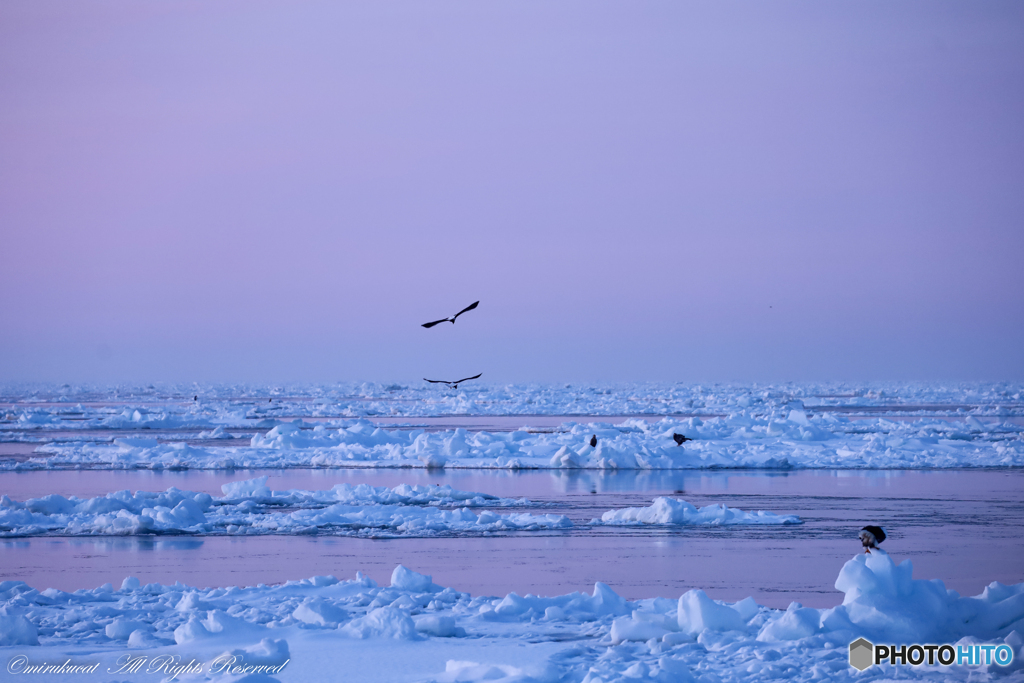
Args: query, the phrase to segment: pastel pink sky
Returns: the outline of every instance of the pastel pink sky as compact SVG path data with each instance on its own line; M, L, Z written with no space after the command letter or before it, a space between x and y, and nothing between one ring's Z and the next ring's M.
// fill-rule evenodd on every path
M0 4L0 381L246 380L265 381L408 380L476 374L493 381L552 380L1024 379L1024 5L1018 2L422 2L174 2L16 0ZM419 327L479 299L482 306L453 326Z

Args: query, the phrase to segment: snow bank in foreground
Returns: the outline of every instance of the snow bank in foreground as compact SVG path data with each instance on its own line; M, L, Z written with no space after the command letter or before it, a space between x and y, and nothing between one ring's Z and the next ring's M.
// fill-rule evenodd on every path
M325 661L334 672L350 665L353 645L373 641L381 659L365 670L348 672L360 680L389 680L388 660L410 652L400 643L416 641L418 657L434 661L433 653L459 652L440 672L422 675L435 681L543 680L755 681L778 677L805 680L874 680L901 677L938 680L965 679L980 667L872 667L860 674L848 665L848 644L861 636L877 643L1007 644L1014 650L1016 678L1024 661L1024 583L1008 587L994 582L979 596L966 598L945 589L941 581L913 580L910 561L897 566L884 551L848 560L835 583L846 594L841 605L828 609L810 609L795 603L785 610L768 609L748 598L732 604L716 601L700 590L691 590L677 599L625 600L604 584L596 583L593 592L550 597L510 594L502 598L476 597L434 584L431 578L398 566L387 588L359 575L351 582L323 576L273 587L198 589L183 586L143 585L129 577L116 592L111 585L68 593L52 589L40 591L16 580L0 583L0 645L6 658L45 650L51 660L68 653L94 653L111 661L125 652L178 654L209 660L228 652L268 666L285 664L298 676L305 657ZM543 642L550 646L545 662L529 661ZM500 648L508 642L531 643L531 649L509 652Z
M593 520L590 524L623 525L656 524L663 525L787 525L802 524L802 520L797 516L789 515L779 515L764 511L747 512L736 508L730 508L722 504L714 504L699 508L683 500L658 496L650 507L636 507L613 510L604 513L600 520Z
M0 498L0 537L51 535L123 535L169 533L210 534L312 533L386 533L424 535L446 532L472 533L572 527L571 522L564 515L500 514L487 510L477 513L464 506L489 506L510 507L531 505L526 499L506 499L479 493L459 491L447 486L421 486L401 485L393 488L340 484L327 491L270 491L266 486L267 476L223 485L223 497L172 488L160 493L122 491L86 500L55 495L18 502L5 495ZM439 507L453 505L463 506L452 510ZM288 512L276 512L283 506Z

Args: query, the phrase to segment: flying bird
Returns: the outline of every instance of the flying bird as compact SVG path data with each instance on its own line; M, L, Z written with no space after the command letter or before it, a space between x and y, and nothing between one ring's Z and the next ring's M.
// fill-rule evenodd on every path
M673 433L672 437L677 445L677 446L681 446L684 442L694 440L678 433Z
M461 379L456 381L434 380L424 378L425 381L432 383L441 383L447 385L451 389L457 389L459 384L463 382L476 379L482 376L482 372L474 376Z
M866 553L870 553L871 548L878 549L878 544L882 543L886 537L885 531L881 527L870 525L862 528L859 534L859 536Z
M592 436L589 442L589 445L596 448L598 441L596 435L592 435Z
M422 325L425 328L430 328L438 324L445 322L450 322L454 324L456 319L461 315L476 308L480 302L476 301L451 317L426 323Z

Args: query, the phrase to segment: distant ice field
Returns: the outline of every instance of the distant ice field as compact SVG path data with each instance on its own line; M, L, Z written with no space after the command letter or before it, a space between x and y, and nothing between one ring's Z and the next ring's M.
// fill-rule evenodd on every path
M1024 467L1024 386L1013 384L940 385L936 384L632 385L465 385L457 391L417 385L364 383L312 387L6 387L0 394L0 469L146 469L351 468L630 469L799 468L856 469L1002 467ZM672 435L683 434L689 441L677 447Z

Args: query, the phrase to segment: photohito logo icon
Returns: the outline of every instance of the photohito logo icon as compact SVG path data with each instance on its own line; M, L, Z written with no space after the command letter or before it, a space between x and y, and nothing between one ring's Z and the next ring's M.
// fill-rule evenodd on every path
M1014 659L1014 650L1009 644L974 644L958 645L944 644L876 645L862 637L849 644L849 664L859 671L863 671L873 665L880 665L887 662L890 666L919 666L925 664L929 666L939 665L944 666L990 666L1009 667Z
M863 638L860 638L849 645L849 664L861 672L874 664L874 648L873 644Z

